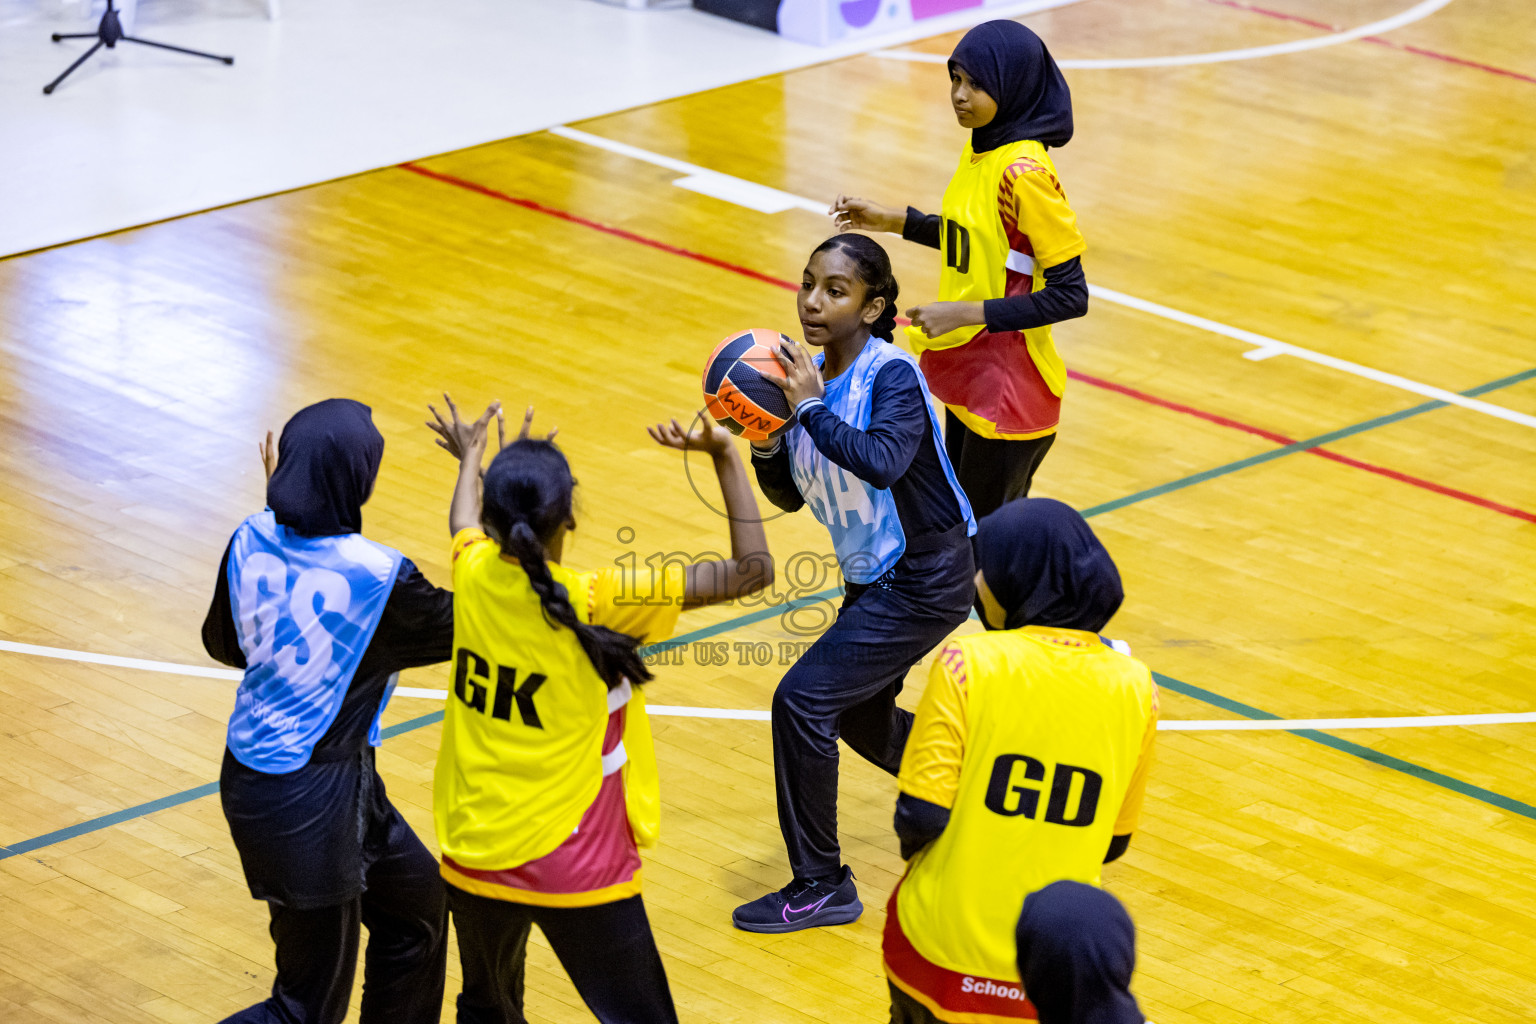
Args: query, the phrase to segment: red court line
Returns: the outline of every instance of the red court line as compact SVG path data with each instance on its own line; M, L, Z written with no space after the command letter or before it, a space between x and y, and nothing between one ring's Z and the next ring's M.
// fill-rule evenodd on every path
M798 291L799 286L794 282L593 220L525 198L511 195L453 175L431 170L414 163L404 163L401 168L431 179L458 187L526 209L586 227L671 254L680 256L781 288ZM1173 411L1196 417L1211 423L1252 434L1281 445L1296 444L1296 440L1281 434L1156 396L1134 388L1069 369L1072 379ZM1309 448L1309 453L1536 524L1536 515L1440 484L1319 448Z
M1340 454L1320 447L1305 449L1308 453L1417 487L1530 522L1536 523L1535 514L1427 480ZM1167 409L1189 415L1223 426L1253 434L1283 445L1297 444L1297 440L1284 435L1166 399L1120 384L1068 369L1068 375L1073 379Z
M799 286L752 269L633 233L623 229L591 220L560 209L549 207L530 199L510 195L474 182L408 162L397 166L411 172L515 205L532 211L541 213L675 255L681 256L770 284L797 290Z
M1529 83L1536 84L1536 76L1398 42L1379 36L1365 36L1360 41L1382 45L1405 52L1479 70ZM1212 3L1330 32L1344 31L1343 27L1288 13L1274 10L1235 0L1207 0Z
M1282 445L1294 444L1296 441L1281 434L1156 396L1131 387L1069 369L1068 376L1073 379L1167 409L1196 417L1215 424L1253 434Z

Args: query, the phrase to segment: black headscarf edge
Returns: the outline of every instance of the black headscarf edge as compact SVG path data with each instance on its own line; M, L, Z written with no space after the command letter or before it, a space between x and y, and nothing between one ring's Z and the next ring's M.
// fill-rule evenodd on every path
M977 568L1007 617L1003 628L1016 629L1028 625L1067 628L1096 632L1103 628L1123 603L1123 586L1113 559L1079 512L1063 502L1047 498L1021 498L1005 504L981 520L972 544Z
M1037 140L1050 149L1064 146L1071 140L1074 128L1069 87L1042 39L1026 26L1011 20L992 20L976 26L964 36L951 55L950 65L958 64L997 103L998 111L991 123L972 132L972 151L981 153L1021 140Z
M384 439L372 421L370 406L350 399L328 399L301 409L285 424L278 445L278 464L267 484L267 503L278 523L306 536L331 536L362 532L361 508L371 495L382 458Z

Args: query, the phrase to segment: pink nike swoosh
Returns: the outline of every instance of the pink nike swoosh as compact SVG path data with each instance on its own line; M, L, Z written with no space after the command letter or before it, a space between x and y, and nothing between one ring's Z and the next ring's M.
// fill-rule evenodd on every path
M798 915L820 909L836 893L833 893L812 904L799 908L793 908L786 905L782 915L784 922L789 923L791 914Z

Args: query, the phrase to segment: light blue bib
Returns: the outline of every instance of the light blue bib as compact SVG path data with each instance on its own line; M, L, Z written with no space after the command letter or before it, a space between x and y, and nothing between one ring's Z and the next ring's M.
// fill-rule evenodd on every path
M844 579L854 583L870 584L894 567L906 549L906 538L890 490L874 487L823 456L803 427L797 425L787 436L793 479L816 518L829 530ZM969 504L949 462L931 399L916 358L893 344L872 337L851 367L826 384L823 403L838 417L859 430L868 430L872 412L872 391L878 371L891 361L902 360L911 366L922 390L935 449L972 535L976 529ZM824 362L823 352L814 357L818 369Z
M322 537L301 536L276 523L274 514L269 510L245 519L232 538L228 567L228 582L236 630L247 664L228 729L227 743L234 756L248 768L272 774L289 772L306 765L317 742L336 718L350 683L380 621L403 558L400 553L356 534ZM380 743L377 713L368 738L375 747ZM380 714L393 689L392 681L380 705Z

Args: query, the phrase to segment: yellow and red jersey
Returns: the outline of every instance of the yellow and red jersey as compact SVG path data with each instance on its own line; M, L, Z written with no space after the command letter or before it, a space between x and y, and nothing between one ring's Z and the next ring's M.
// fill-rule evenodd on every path
M639 892L638 847L654 844L659 824L659 791L651 736L641 691L626 683L610 691L570 630L550 625L525 571L480 530L462 530L453 540L454 664L434 782L434 818L446 881L460 888L490 897L551 906L586 906L621 899ZM565 587L581 620L655 642L671 635L683 604L683 567L670 563L660 572L611 569L580 573L550 562L551 576Z
M982 301L1030 293L1044 285L1044 270L1083 254L1086 246L1046 148L1038 141L1024 140L976 155L968 142L943 198L940 244L944 259L939 291L939 301ZM1055 348L1050 327L994 334L974 324L929 340L917 328L908 328L908 339L920 362L931 391L973 431L985 437L1027 439L1055 432L1066 379L1066 368Z
M964 1024L1034 1018L1017 973L1015 931L1026 895L1058 880L1097 884L1112 836L1130 834L1137 824L1152 755L1158 710L1157 688L1146 665L1109 647L1094 633L1041 626L967 636L946 645L936 659L905 751L898 783L901 792L950 809L952 817L939 837L913 857L890 902L883 949L888 978L944 1020Z

